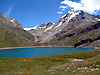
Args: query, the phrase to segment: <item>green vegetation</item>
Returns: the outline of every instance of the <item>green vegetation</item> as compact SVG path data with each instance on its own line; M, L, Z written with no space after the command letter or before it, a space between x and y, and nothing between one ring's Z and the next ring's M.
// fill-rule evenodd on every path
M38 46L41 44L38 43L33 42L35 41L34 38L29 32L25 31L22 29L18 27L14 27L4 23L0 22L0 47L16 47L29 46Z
M79 52L75 52L66 54L58 55L42 56L41 57L25 58L0 58L0 75L100 75L100 51L95 50L95 51ZM80 59L84 61L73 61L73 59L78 59L76 60Z

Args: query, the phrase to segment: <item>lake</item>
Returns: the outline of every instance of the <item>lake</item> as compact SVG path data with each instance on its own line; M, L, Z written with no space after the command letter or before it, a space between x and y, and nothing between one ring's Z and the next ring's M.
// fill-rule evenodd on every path
M25 57L27 58L32 57L42 56L46 55L44 56L52 55L63 54L73 52L78 52L91 51L96 49L88 48L80 48L66 47L34 47L30 48L23 48L9 49L2 49L4 50L0 49L0 58L4 58L2 57L7 58L18 58L21 57L19 58Z

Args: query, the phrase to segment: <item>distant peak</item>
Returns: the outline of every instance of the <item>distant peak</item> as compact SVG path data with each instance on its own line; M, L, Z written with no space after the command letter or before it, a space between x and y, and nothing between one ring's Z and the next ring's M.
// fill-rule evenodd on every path
M80 12L72 10L68 11L68 13L61 17L63 18L70 17L74 17L80 13Z
M76 12L78 11L71 10L67 12L70 14L78 13Z

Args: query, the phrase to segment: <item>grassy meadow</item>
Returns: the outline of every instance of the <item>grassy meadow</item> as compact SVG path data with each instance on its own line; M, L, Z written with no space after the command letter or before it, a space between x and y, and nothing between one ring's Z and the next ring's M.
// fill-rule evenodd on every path
M95 51L78 52L69 53L60 55L56 55L44 56L37 57L27 58L0 58L0 75L100 75L100 51L95 50ZM81 61L73 61L75 60L83 60Z

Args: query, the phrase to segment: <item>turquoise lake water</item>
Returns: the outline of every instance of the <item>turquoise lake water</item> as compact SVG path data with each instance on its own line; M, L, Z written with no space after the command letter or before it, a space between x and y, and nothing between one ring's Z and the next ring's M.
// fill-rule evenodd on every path
M0 50L0 58L4 58L2 57L7 58L19 58L20 56L20 58L24 57L28 58L31 57L44 56L45 55L46 56L51 55L64 54L74 52L78 52L91 51L96 49L86 48L80 48L66 47L33 47L31 48L22 48L10 49L6 49Z

